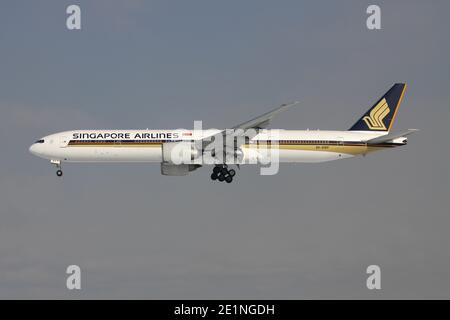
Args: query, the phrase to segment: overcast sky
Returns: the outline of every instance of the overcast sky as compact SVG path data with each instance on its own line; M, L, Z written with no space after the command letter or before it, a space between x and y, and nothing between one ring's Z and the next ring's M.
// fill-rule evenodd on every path
M450 298L449 126L450 112L450 84L449 1L181 1L10 1L0 1L0 298L167 298L171 299L224 298L287 299L320 298ZM202 168L186 177L161 177L158 164L64 164L64 179L58 179L50 163L28 153L29 145L42 136L63 130L99 128L134 129L192 128L194 120L204 120L203 127L228 128L282 103L298 99L303 103L274 120L271 127L291 129L347 129L395 82L405 82L409 85L393 129L419 128L420 132L411 136L407 146L352 159L319 164L284 165L276 176L260 176L257 166L242 167L232 185L210 181L210 168ZM67 31L65 23L67 5L77 3L82 9L82 31ZM82 269L82 290L75 292L66 290L66 266L77 263ZM380 4L382 31L369 31L366 27L366 7L374 3ZM366 268L373 263L381 266L381 291L366 289Z

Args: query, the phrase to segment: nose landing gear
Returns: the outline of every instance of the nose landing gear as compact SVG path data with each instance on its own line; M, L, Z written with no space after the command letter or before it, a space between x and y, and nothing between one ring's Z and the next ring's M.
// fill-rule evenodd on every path
M61 161L59 160L51 160L51 163L55 165L57 169L56 174L59 178L60 177L63 175L63 171L60 169L62 169L61 166Z
M213 168L213 172L211 175L211 179L213 180L217 180L221 182L226 181L224 182L230 183L233 181L233 177L234 177L236 173L234 169L228 169L228 167L225 163L224 165L217 165Z

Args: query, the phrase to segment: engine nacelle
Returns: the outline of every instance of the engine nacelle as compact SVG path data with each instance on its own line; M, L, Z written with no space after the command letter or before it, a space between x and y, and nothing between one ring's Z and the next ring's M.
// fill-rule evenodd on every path
M200 167L199 165L186 164L176 165L165 163L161 163L161 173L162 175L175 176L182 176L186 175L191 171L193 171Z
M192 164L192 161L199 157L201 153L195 146L194 142L170 142L166 143L163 143L162 148L162 159L164 163L169 164L179 165L184 164Z

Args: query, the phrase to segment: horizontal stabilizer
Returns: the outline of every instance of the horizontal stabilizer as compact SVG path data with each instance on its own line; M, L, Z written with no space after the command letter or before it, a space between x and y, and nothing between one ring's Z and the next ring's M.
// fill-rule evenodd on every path
M391 141L397 138L403 137L411 134L419 130L417 129L407 129L409 130L402 132L398 133L392 133L368 140L365 142L368 144L377 144L386 142Z

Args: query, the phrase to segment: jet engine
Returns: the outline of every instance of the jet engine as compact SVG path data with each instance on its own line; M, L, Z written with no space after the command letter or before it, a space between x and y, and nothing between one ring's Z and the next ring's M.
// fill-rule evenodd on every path
M201 154L201 151L198 150L193 142L170 142L166 143L163 143L162 148L162 157L163 163L174 165L188 164L192 164L194 160L198 158Z
M196 170L200 165L191 164L187 164L175 165L162 162L161 165L161 173L162 175L173 176L182 176L186 175L190 172Z

